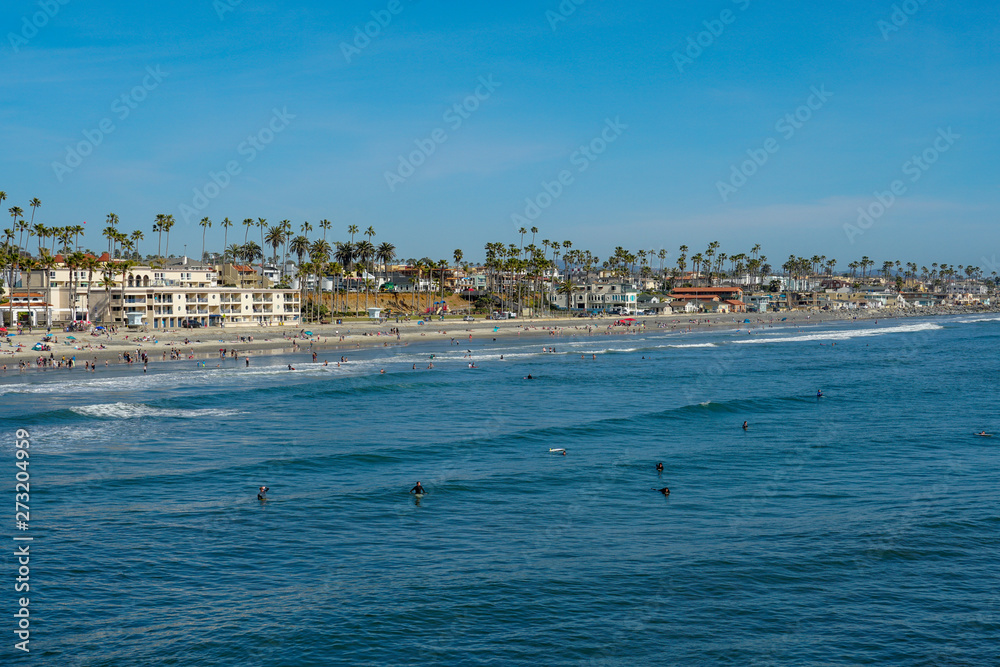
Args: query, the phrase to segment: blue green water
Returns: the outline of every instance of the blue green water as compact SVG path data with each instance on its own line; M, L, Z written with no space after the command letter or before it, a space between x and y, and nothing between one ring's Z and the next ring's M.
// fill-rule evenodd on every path
M31 431L31 656L12 651L13 620L3 630L2 664L115 665L466 665L825 664L990 665L1000 661L1000 438L973 438L974 430L1000 431L996 407L1000 318L982 316L747 331L665 332L654 328L641 335L461 341L351 351L345 367L312 365L307 354L256 358L249 370L230 360L223 369L197 368L193 362L97 371L10 373L0 381L2 459L13 527L13 432L20 427ZM3 617L11 620L17 595L4 585ZM12 581L15 568L9 538L1 568ZM419 479L429 492L418 502L406 492ZM271 488L267 504L255 500L261 483ZM468 369L467 348L480 369ZM651 489L669 485L669 498Z

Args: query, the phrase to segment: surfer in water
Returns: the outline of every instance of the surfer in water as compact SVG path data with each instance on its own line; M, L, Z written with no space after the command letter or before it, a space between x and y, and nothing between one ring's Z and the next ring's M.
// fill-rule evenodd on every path
M269 489L269 487L264 486L260 486L257 496L258 500L263 501L267 500L266 494Z
M658 462L656 465L656 469L658 473L662 473L664 469L662 462Z
M742 427L743 430L748 430L748 422L746 421L744 421Z
M422 495L426 493L426 492L419 481L417 480L416 485L408 492L417 495Z
M669 496L670 492L669 488L665 487L661 489L651 489L661 493L665 496Z
M817 395L816 393L817 398L820 398L824 396L822 390L820 389L821 390L817 390Z

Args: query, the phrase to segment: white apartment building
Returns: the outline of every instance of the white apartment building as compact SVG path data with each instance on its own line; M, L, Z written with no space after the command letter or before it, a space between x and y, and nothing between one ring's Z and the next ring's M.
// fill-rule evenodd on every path
M133 267L124 275L115 273L110 284L105 284L103 272L72 269L60 264L48 271L35 271L27 277L30 290L14 288L13 320L30 323L35 326L88 321L94 323L143 325L155 329L182 327L186 323L196 322L203 326L230 326L296 324L301 321L301 298L298 290L267 288L246 288L220 284L220 275L213 266L187 266L160 268L144 266ZM2 317L10 323L9 308L2 307Z

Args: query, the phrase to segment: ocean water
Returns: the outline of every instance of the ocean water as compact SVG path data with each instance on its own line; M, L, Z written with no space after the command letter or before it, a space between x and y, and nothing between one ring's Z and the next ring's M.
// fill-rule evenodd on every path
M0 382L0 426L12 516L15 429L31 432L31 656L12 651L16 594L5 585L3 664L106 665L751 665L818 664L993 665L1000 660L1000 438L977 438L974 431L1000 431L996 407L1000 318L979 316L692 333L655 329L634 335L509 339L476 338L321 354L320 359L351 358L343 367L312 365L307 354L255 358L249 370L230 360L219 369L182 362L97 372L8 373ZM12 581L16 567L9 541L1 566ZM419 501L407 492L418 479L429 492ZM254 496L262 483L271 488L266 504ZM468 369L467 348L480 369Z

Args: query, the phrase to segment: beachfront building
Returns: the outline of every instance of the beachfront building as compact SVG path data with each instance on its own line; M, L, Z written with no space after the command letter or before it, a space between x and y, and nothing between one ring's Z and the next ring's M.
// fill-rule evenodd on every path
M33 271L28 284L37 286L38 302L47 305L25 309L36 325L78 322L104 323L111 325L141 324L151 328L173 328L195 323L199 326L276 325L301 321L301 297L297 290L247 286L259 282L259 274L256 280L239 279L245 272L231 265L225 265L221 274L213 266L175 266L167 267L131 266L115 261L116 270L109 276L101 268L93 271L67 267L62 261L50 270ZM229 283L227 276L236 278L240 284ZM234 267L228 274L226 267ZM38 317L44 313L44 322Z
M550 292L549 297L551 303L558 308L594 311L619 311L623 313L633 314L637 313L639 292L634 286L622 283L596 283L575 286L571 295L555 292Z
M0 302L0 326L12 327L19 324L34 326L42 326L52 322L53 306L45 300L45 295L39 292L15 289L10 297Z
M220 284L248 289L261 288L268 288L272 287L274 283L266 274L262 277L258 270L249 265L227 263L222 265L219 278Z
M677 301L701 301L706 312L725 312L742 313L746 312L746 304L743 300L743 291L740 287L728 286L718 287L684 287L676 288L670 292L670 299Z

